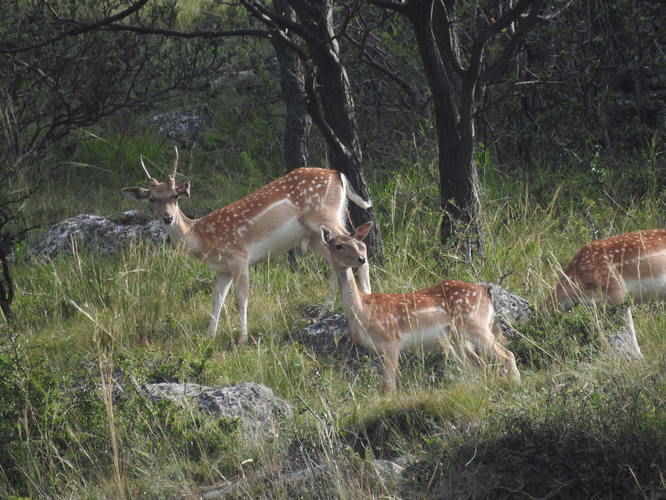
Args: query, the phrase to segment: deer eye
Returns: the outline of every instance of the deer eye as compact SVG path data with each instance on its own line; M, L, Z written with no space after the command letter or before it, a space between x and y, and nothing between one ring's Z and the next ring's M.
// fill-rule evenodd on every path
M343 246L339 244L337 244L336 246L335 244L335 249L340 250L344 247Z

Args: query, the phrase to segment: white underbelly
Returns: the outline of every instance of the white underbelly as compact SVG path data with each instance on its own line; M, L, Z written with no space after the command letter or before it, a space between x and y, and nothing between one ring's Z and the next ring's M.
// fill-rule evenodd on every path
M402 351L426 351L435 350L441 348L441 342L443 338L449 335L450 329L450 324L438 324L430 327L419 329L406 333L400 333L399 348Z
M665 299L666 295L666 273L659 276L651 278L645 278L633 280L625 280L625 285L627 289L637 300L642 301L657 298Z
M297 217L292 218L281 222L260 238L252 242L249 246L249 265L263 261L276 256L290 249L300 245L301 241L309 235L307 228L299 221Z

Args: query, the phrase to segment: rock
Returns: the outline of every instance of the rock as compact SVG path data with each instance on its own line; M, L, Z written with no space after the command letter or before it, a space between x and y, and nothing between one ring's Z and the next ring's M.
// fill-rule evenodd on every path
M115 217L111 218L112 222L122 225L142 225L147 224L154 219L145 213L138 210L128 210Z
M332 481L333 476L345 470L349 464L345 463L335 466L332 472L330 463L312 461L309 467L291 471L271 471L261 472L225 482L222 484L206 487L196 496L201 500L213 500L238 497L236 496L251 497L253 493L260 492L265 496L269 498L273 496L273 488L277 485L282 496L285 492L299 498L309 498L327 489L323 484ZM369 463L374 470L377 476L387 489L395 490L400 485L407 462L403 456L393 460L376 459Z
M335 314L307 326L291 336L291 340L301 343L313 357L335 359L348 374L353 376L362 368L362 358L370 354L365 348L353 342L347 320L343 314ZM379 362L377 356L371 356L372 363L379 368Z
M182 111L174 111L161 113L156 115L151 118L151 122L158 126L159 132L176 142L183 147L190 147L199 139L205 128L208 117L206 111L184 110Z
M152 384L145 384L141 386L141 390L154 402L167 399L180 406L186 406L197 396L204 391L214 389L213 387L198 385L200 384L178 383L154 383Z
M608 342L611 353L620 357L631 359L642 359L643 357L639 344L638 344L630 306L626 308L625 315L625 324L621 330L608 336Z
M277 434L277 428L281 420L293 417L293 407L285 400L275 395L269 387L255 383L245 382L234 386L218 387L203 386L195 384L163 383L142 385L141 389L154 402L164 399L170 400L181 406L195 405L199 410L219 417L236 418L240 421L243 434L250 439L255 439Z
M528 301L520 296L513 294L500 286L492 283L477 283L489 287L492 302L496 312L497 322L503 333L507 338L512 338L516 337L518 333L513 327L514 324L528 322L532 317L532 312Z
M377 475L384 484L391 487L397 486L403 478L403 474L406 467L406 461L402 456L396 460L379 459L375 459L372 463Z
M343 356L357 347L352 341L348 322L343 314L335 314L330 316L309 325L292 335L292 340L298 341L305 346L314 354L318 356Z
M261 384L244 382L235 386L223 387L204 391L196 398L200 409L215 415L231 418L239 418L246 433L252 437L260 437L269 432L276 434L276 425L279 419L290 418L294 415L291 405L283 399L275 395L271 389Z
M213 500L233 498L252 498L252 493L261 492L261 497L272 498L273 488L278 487L278 491L284 494L284 490L301 492L304 487L306 493L317 491L317 488L307 488L307 484L315 482L320 483L327 480L330 475L330 471L326 465L319 465L315 468L302 469L297 471L286 471L278 474L270 473L258 474L228 481L220 485L206 487L196 497L201 500ZM300 494L298 498L304 498Z
M82 214L62 221L54 225L35 242L26 253L26 259L33 258L47 260L52 259L62 253L72 253L73 249L86 248L103 253L114 252L128 246L133 242L139 240L162 244L166 241L167 237L162 224L155 220L144 222L148 219L137 211L133 210L124 213L114 219L96 215Z

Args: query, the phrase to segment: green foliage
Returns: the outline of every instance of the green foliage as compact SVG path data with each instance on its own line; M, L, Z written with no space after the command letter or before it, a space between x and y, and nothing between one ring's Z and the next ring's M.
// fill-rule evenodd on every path
M441 390L415 391L395 397L390 397L375 401L368 401L361 407L356 407L350 415L343 418L339 423L339 431L342 439L361 453L371 451L374 456L381 457L404 456L416 447L428 444L437 436L448 433L452 426L476 421L484 416L488 402L488 393L484 391L471 392L462 384L457 384L445 391Z
M532 321L520 327L520 335L511 345L511 349L516 356L519 364L535 369L545 369L549 367L581 362L598 354L604 345L601 339L603 330L598 323L600 319L590 307L578 306L573 311L565 312L556 311L548 314L536 314Z
M468 435L462 435L453 443L436 442L428 447L426 458L413 467L409 476L415 478L406 490L416 489L436 498L456 497L463 492L469 496L487 498L506 498L508 493L542 497L548 496L585 498L617 496L626 497L649 497L663 493L663 469L666 459L664 444L666 437L666 410L663 397L663 378L643 374L636 378L620 376L591 384L568 383L550 386L535 397L544 404L543 409L519 408L506 412L492 413L486 426Z

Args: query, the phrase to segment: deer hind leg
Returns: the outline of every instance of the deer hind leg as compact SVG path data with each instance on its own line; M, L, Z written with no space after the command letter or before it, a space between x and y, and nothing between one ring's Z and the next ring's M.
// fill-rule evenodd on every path
M239 316L240 333L239 340L239 344L243 345L248 343L248 332L247 313L249 290L249 270L247 262L245 262L237 268L234 273L234 281L236 305Z
M230 273L219 273L213 293L213 304L211 316L211 320L209 326L209 335L211 338L215 337L218 325L220 313L230 287L232 281L232 277Z
M493 333L490 325L474 325L467 328L466 332L472 342L481 348L496 360L503 364L508 376L516 383L520 383L520 374L517 368L514 354L500 343Z

